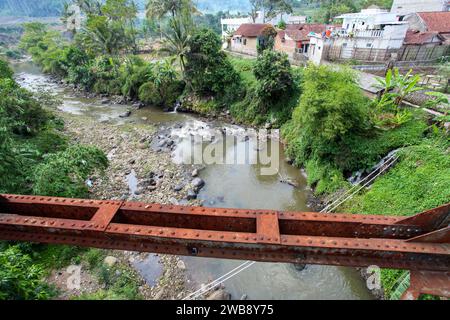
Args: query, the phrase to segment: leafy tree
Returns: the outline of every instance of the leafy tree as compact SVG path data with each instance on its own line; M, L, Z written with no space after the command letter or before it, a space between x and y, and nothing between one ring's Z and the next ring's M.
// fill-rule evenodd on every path
M344 13L356 12L360 9L355 1L349 0L310 0L310 3L318 4L320 6L320 10L317 11L314 18L315 21L323 23L330 23L334 17Z
M1 59L0 60L0 79L12 79L13 75L13 71L12 70L9 66L7 62Z
M117 55L124 50L136 50L136 38L137 32L135 28L134 23L137 13L137 8L133 1L127 0L108 0L98 9L93 10L90 6L82 6L82 12L88 17L84 27L77 37L77 42L94 54L98 54ZM97 8L97 4L93 7Z
M332 191L340 186L343 179L342 172L361 168L361 163L355 160L360 158L356 147L361 143L361 137L368 134L371 127L368 115L368 108L366 100L355 82L355 77L352 71L338 71L326 66L317 66L309 65L304 72L303 91L299 106L293 112L292 120L285 128L284 132L285 138L288 142L288 154L294 159L297 165L306 166L310 183L319 181L320 187L317 192Z
M152 19L160 19L168 14L173 18L182 15L185 10L189 11L190 13L197 12L197 10L192 0L148 0L146 8L146 12L147 18Z
M273 50L273 49L275 42L275 38L277 34L277 32L271 25L265 27L262 31L262 35L258 37L258 41L257 48L258 54L262 54L265 50Z
M286 0L250 0L251 9L250 14L254 23L258 15L258 11L264 10L265 15L263 18L264 22L266 22L266 19L271 19L275 17L279 14L288 13L293 13L291 1Z
M291 72L291 66L286 54L269 50L265 50L262 55L258 57L253 70L256 79L258 80L257 91L258 96L264 101L270 102L281 98L284 94L288 94L292 88L293 82L293 78Z
M45 24L38 22L30 22L32 23L28 23L24 24L24 33L22 37L21 36L20 46L22 49L27 50L37 47L39 42L42 41L42 40L45 35L47 31L47 28Z
M239 77L223 51L221 49L221 39L215 32L210 29L201 29L195 31L189 42L189 50L186 56L187 61L186 66L186 77L189 81L194 91L204 96L215 96L230 101L239 93Z

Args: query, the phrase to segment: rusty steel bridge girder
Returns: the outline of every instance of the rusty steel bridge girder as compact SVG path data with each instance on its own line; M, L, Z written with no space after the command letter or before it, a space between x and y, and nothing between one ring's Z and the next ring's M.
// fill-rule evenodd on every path
M254 210L196 207L125 202L72 199L36 196L0 195L0 239L45 243L66 244L90 247L195 256L274 262L362 267L374 265L384 268L411 270L411 287L405 298L416 297L418 293L434 292L444 296L450 296L450 227L450 204L409 217L305 212L286 212L270 210Z

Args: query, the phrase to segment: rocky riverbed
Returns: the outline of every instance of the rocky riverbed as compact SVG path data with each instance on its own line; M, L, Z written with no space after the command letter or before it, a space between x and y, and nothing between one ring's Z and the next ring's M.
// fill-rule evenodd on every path
M108 169L104 172L91 177L91 199L109 199L163 203L164 204L175 204L182 203L192 205L201 205L201 201L188 196L193 188L198 187L199 178L193 177L198 170L189 166L175 165L170 158L170 153L150 148L151 143L156 136L156 128L150 126L120 125L99 122L86 117L75 116L64 112L57 112L65 121L65 134L74 142L89 145L93 145L103 150L108 157L110 163ZM155 286L149 288L142 276L136 274L137 279L140 283L141 294L147 299L172 299L181 298L188 293L186 287L187 280L184 274L183 262L177 256L159 255L156 263L161 264L163 271ZM108 254L117 258L118 263L127 264L132 267L135 260L145 260L148 254L144 253L113 251L108 251ZM63 271L56 271L50 278L60 289L65 287L57 284L66 278ZM85 287L88 293L93 291L98 287L95 280L89 280ZM131 193L129 176L133 172L137 189ZM63 291L61 298L68 297L70 293Z
M106 97L84 93L42 73L31 64L26 63L15 67L19 83L26 88L36 92L49 91L57 96L62 102L56 109L56 113L65 120L65 133L71 141L98 146L108 157L110 165L106 171L92 176L87 182L90 187L91 199L114 199L172 204L205 205L215 207L224 207L304 211L311 209L313 196L300 170L291 166L285 157L278 137L271 137L269 142L280 146L279 175L261 175L262 163L241 165L216 165L204 164L193 166L184 164L179 152L190 148L187 139L209 129L220 131L208 144L223 140L233 140L229 148L242 147L249 141L244 129L232 124L225 113L213 119L170 112L151 107L143 108L129 101L122 101L117 97ZM225 289L221 287L201 298L214 299L299 299L331 298L338 299L366 299L371 298L355 269L320 266L312 266L299 270L288 264L256 263L249 272L227 280ZM117 268L127 268L135 277L141 296L147 299L180 299L234 268L242 262L232 260L183 257L116 251L102 251L106 258L104 264L114 263ZM64 270L56 270L48 280L63 290L60 297L64 299L84 292L67 292L64 286L65 280ZM83 284L88 294L102 289L87 268ZM260 147L249 145L249 149L259 151ZM195 144L194 149L201 149L203 144ZM266 287L271 290L262 290L261 283Z

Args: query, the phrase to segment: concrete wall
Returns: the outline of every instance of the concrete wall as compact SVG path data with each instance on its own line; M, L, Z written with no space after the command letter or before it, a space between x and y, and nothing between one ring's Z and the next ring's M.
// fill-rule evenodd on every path
M406 16L405 15L404 21L407 21L409 24L409 28L413 30L417 30L423 32L427 31L427 27L426 26L420 17L416 14L410 14Z
M394 0L393 5L390 11L399 15L405 15L416 12L423 12L444 11L448 11L448 0Z
M277 51L283 52L287 54L291 58L295 57L294 56L296 46L296 42L293 40L286 39L283 43L281 37L277 36L275 39L274 49Z
M257 55L257 38L255 37L248 38L246 37L242 37L242 43L236 43L235 39L231 39L231 47L230 45L231 51L242 53L255 56ZM246 45L244 45L244 39L246 39Z
M421 45L405 45L399 52L398 57L399 61L429 61L436 60L440 58L445 55L446 51L448 51L449 46L435 44L434 42L429 44Z

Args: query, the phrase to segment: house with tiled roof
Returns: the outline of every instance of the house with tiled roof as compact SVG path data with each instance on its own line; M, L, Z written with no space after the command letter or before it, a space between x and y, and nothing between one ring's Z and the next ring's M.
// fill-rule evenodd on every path
M435 60L445 55L450 54L449 50L450 46L450 12L417 12L404 17L404 21L409 22L409 30L405 38L403 50L400 53L399 59L405 61L415 61L420 60L424 61Z
M251 55L257 55L257 49L260 44L261 46L261 41L264 41L263 32L266 28L273 28L272 25L268 24L248 23L250 24L242 24L234 33L231 40L230 47L230 51Z
M334 18L343 22L339 27L335 27L324 33L311 33L310 46L308 56L310 60L317 64L325 60L333 61L348 60L352 59L364 62L378 62L383 63L391 59L395 58L398 52L402 47L408 28L408 22L398 21L396 14L391 13L376 6L372 6L357 13L346 13Z
M323 24L288 24L285 30L279 30L275 39L275 45L274 47L276 51L286 52L291 59L298 60L305 60L307 59L310 46L310 36L312 33L316 33L320 34L324 33L328 30L333 27Z

